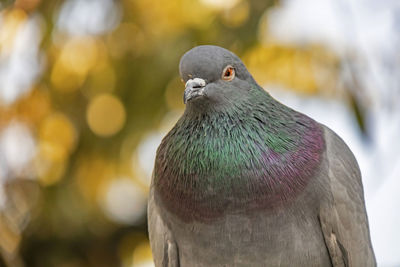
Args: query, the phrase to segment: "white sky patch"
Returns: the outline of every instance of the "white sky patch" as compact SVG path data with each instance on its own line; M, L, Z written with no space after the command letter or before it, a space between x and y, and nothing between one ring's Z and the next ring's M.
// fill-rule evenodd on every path
M333 0L285 0L282 5L268 11L268 21L270 33L282 41L297 43L304 42L308 43L313 42L323 43L329 47L339 50L351 48L357 48L361 45L379 50L384 47L390 47L391 45L386 43L388 39L400 39L397 37L389 37L393 31L398 31L398 21L396 12L400 7L400 3L395 1L353 0L345 1L341 0L337 1Z
M311 0L306 3L300 0L294 0L290 1L283 1L283 6L281 7L270 9L268 12L268 21L270 34L282 41L290 43L312 42L325 43L341 48L346 44L346 39L343 33L342 24L335 15L335 4L331 1L325 1Z
M399 248L398 241L400 237L399 231L397 230L400 224L399 204L400 174L400 161L396 164L396 168L385 184L381 187L375 196L372 203L369 208L369 219L371 228L376 230L371 231L371 237L373 241L375 253L378 259L382 264L379 266L399 266Z
M105 0L68 0L70 1L65 1L61 8L60 12L58 16L57 25L59 29L72 35L96 35L105 33L115 28L121 20L121 11L120 6L116 3L119 1Z
M153 171L156 155L157 149L161 142L163 138L173 127L181 116L183 111L172 110L165 114L162 120L158 131L153 131L144 136L141 141L137 147L133 152L132 157L132 167L135 173L137 178L145 185L150 186L151 178Z
M137 172L138 178L143 181L146 185L150 185L151 177L154 165L156 154L157 148L160 144L164 134L157 132L152 132L144 138L142 142L139 145L136 151L137 155L138 162L142 171L143 172Z
M388 108L393 106L392 94L399 87L400 65L400 59L398 55L398 48L400 44L400 22L398 14L400 13L400 1L351 0L347 1L341 0L337 1L333 0L285 0L281 6L269 10L267 18L270 34L282 42L294 44L321 43L337 52L344 60L350 61L356 68L368 96L374 97L378 95L381 100L388 104Z
M113 221L122 224L133 225L143 218L146 210L147 204L147 199L145 193L137 186L133 180L127 177L122 177L112 180L107 186L105 196L101 196L101 205L106 215Z
M0 165L2 169L0 176L7 179L11 177L18 176L22 174L26 168L28 168L32 160L36 154L36 145L35 140L30 131L24 124L17 122L13 122L6 128L0 132Z
M13 179L17 177L20 178L30 178L34 175L31 171L32 161L36 154L36 144L35 140L27 126L19 122L13 121L7 127L0 130L0 211L6 207L7 197L4 187L7 180Z
M19 28L13 43L11 50L4 49L0 49L0 104L7 105L11 104L23 95L31 90L33 84L41 73L44 59L39 49L40 44L42 37L40 26L43 22L40 16L35 15L25 20ZM3 28L8 24L2 22L4 14L0 16L0 31L7 31Z

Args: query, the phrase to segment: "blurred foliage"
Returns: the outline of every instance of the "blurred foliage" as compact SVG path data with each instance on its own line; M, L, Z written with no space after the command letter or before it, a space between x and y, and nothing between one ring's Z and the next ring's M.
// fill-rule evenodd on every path
M93 17L99 11L76 7L82 1L74 0L61 1L17 0L2 3L0 34L0 50L6 60L13 53L16 37L30 18L35 18L40 31L40 53L36 56L43 61L40 65L41 73L15 101L8 102L0 101L0 131L17 122L16 129L28 140L33 140L34 153L29 163L4 171L5 206L0 209L0 250L5 265L13 266L144 266L151 258L147 237L145 214L145 202L152 163L151 151L183 110L182 95L183 89L178 72L178 65L181 55L194 46L202 44L213 44L225 47L241 56L260 84L271 84L297 90L302 93L332 95L338 87L338 58L326 48L318 45L299 47L281 44L269 37L265 18L270 7L280 4L276 1L240 0L143 0L99 1L110 9L101 13L111 22L100 25ZM91 26L85 29L84 17Z

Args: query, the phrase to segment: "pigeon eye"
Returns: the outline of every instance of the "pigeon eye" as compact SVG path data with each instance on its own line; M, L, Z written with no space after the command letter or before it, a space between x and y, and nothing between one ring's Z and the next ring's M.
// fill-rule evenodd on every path
M233 79L235 76L235 70L231 65L227 65L229 66L226 66L223 72L222 77L223 80L229 81L233 80Z

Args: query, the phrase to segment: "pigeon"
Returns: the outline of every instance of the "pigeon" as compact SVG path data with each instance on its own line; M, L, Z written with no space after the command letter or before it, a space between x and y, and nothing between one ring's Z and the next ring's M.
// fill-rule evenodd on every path
M377 266L371 242L360 171L356 159L342 139L327 127L277 101L257 83L239 58L228 50L217 46L205 45L192 48L182 56L179 66L180 75L185 85L184 95L185 109L182 116L162 140L157 150L148 203L148 221L149 237L155 266L311 266L349 266L360 267Z

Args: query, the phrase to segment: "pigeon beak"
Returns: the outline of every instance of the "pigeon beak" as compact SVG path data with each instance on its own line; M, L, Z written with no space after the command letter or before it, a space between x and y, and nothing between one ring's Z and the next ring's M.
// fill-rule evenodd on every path
M185 104L192 99L196 98L197 97L205 95L204 89L206 85L206 81L204 79L198 78L193 78L195 79L190 79L186 82L184 94L183 99Z

